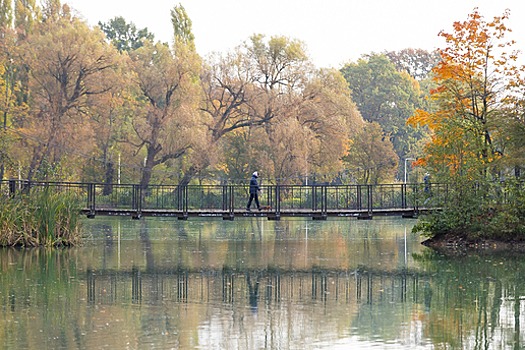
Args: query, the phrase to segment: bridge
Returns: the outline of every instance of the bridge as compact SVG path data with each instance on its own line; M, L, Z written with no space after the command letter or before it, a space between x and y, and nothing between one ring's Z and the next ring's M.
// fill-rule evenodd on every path
M73 193L83 204L82 213L91 219L99 215L112 216L129 216L136 220L142 217L175 217L181 220L185 220L191 217L221 217L225 220L233 220L238 217L265 217L271 220L278 220L283 217L307 217L317 220L325 220L329 217L355 217L359 219L370 219L376 216L399 216L412 219L422 213L438 209L446 198L447 189L446 185L432 184L431 191L422 184L408 184L402 183L366 185L272 185L262 186L259 198L262 210L257 210L252 202L252 211L246 209L249 193L249 187L244 185L150 185L146 190L135 184L113 184L65 182L42 182L18 180L5 180L0 182L0 193L9 196L14 196L18 193L48 189L62 192Z

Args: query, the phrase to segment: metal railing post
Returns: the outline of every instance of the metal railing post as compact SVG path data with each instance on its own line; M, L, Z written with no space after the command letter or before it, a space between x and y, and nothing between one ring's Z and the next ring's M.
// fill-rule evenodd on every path
M276 185L275 189L276 193L275 192L276 204L276 210L275 215L277 220L281 219L280 218L280 213L281 209L280 205L281 199L281 189L280 185Z
M402 184L401 185L401 192L402 208L405 209L407 208L407 200L406 195L407 197L407 192L406 183Z
M87 190L88 194L87 203L88 209L89 211L87 215L88 218L94 218L96 213L96 209L95 188L95 184L93 183L89 183L88 186Z
M372 185L367 185L368 189L368 213L371 214L373 210L373 189Z
M140 219L141 215L142 199L142 193L140 185L133 185L132 196L132 208L135 212L132 216L133 219Z
M356 192L356 202L357 210L361 210L362 208L362 187L361 185L357 185Z

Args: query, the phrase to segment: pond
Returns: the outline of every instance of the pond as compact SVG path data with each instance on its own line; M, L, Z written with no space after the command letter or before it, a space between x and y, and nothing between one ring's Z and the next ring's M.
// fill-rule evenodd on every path
M140 219L99 217L83 221L85 235L82 246L69 249L0 249L0 348L11 349L345 349L520 349L524 344L525 257L519 255L482 251L451 256L438 254L420 244L421 238L411 232L415 220L396 218L307 220L299 219L268 221L263 218L243 218L230 221L202 218L185 221L155 218Z

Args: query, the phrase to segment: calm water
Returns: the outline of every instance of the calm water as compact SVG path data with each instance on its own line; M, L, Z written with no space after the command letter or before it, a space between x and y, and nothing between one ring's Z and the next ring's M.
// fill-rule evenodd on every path
M406 349L522 349L524 344L525 257L483 253L457 255L453 257L441 256L422 246L419 237L411 233L414 220L392 219L375 219L371 221L348 219L321 221L295 220L270 221L260 218L237 219L233 222L216 219L192 219L188 220L109 218L98 217L84 222L86 236L82 247L60 250L30 250L0 249L0 348L7 349Z

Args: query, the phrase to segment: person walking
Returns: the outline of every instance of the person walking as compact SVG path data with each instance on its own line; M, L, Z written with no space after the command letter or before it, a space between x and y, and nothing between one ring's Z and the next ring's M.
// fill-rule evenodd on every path
M256 170L255 173L254 171L250 180L249 195L249 199L247 205L247 210L248 212L252 211L250 209L252 201L255 200L255 203L259 211L261 210L258 197L258 193L260 190L260 188L257 181L258 176L258 172Z

